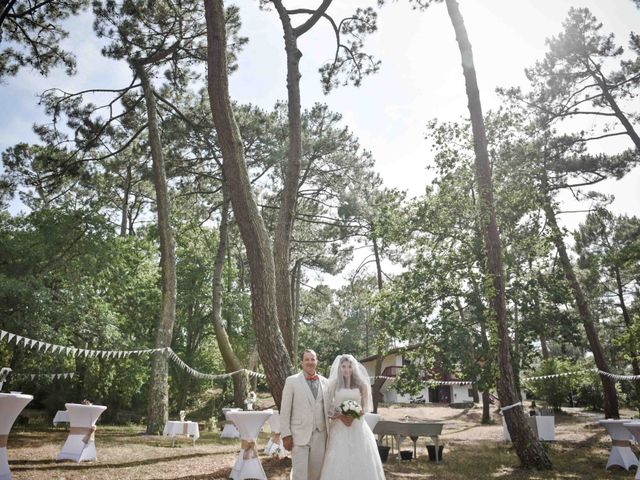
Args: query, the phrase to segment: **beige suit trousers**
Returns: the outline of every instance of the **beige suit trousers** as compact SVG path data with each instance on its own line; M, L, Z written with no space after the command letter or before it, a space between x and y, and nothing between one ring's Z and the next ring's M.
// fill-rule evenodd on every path
M324 459L326 444L327 434L326 430L322 431L314 430L308 445L294 445L292 453L292 461L291 480L319 480Z

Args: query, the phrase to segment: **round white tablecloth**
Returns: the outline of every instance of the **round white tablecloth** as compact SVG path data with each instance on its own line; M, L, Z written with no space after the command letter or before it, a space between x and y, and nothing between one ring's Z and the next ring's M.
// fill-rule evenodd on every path
M0 480L11 480L11 476L7 456L7 442L9 433L17 417L24 408L34 397L30 395L12 393L0 393Z
M241 449L235 462L231 472L230 478L234 480L253 479L266 480L267 478L263 468L257 455L257 447L255 447L256 440L262 426L273 413L272 409L263 411L233 411L227 412L227 417L237 426L242 442Z
M229 418L227 414L231 411L243 411L239 408L230 408L224 407L222 410L226 420L223 428L220 435L221 438L239 438L240 434L236 427L233 423Z
M194 442L198 439L200 435L199 431L199 427L196 422L188 421L168 421L165 425L163 432L163 435L167 436L174 437L178 435L185 435L189 437L192 437Z

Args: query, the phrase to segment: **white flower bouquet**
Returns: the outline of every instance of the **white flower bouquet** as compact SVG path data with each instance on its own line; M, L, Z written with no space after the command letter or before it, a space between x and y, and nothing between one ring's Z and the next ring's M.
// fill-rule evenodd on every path
M340 404L339 408L339 412L343 415L353 417L354 419L358 419L363 416L363 411L361 406L358 402L351 400L346 400Z

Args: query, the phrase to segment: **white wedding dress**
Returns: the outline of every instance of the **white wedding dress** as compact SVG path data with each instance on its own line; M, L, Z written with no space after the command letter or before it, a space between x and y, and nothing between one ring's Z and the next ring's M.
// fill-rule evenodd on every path
M384 480L385 476L374 436L366 421L361 418L354 420L350 427L346 426L339 420L333 420L330 427L328 441L320 480ZM359 389L349 389L343 388L336 391L332 407L338 407L344 400L353 400L361 404L361 398Z

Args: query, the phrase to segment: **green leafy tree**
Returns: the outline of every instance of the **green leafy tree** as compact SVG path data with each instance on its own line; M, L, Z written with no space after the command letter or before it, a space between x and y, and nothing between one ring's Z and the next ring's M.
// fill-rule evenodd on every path
M64 66L67 74L74 74L76 65L74 55L61 47L61 41L67 37L68 33L62 26L65 20L79 13L89 4L89 0L70 0L48 1L28 0L24 1L6 0L0 6L0 40L2 44L0 51L0 80L9 76L15 76L22 67L29 66L45 77L51 69L60 65Z

